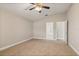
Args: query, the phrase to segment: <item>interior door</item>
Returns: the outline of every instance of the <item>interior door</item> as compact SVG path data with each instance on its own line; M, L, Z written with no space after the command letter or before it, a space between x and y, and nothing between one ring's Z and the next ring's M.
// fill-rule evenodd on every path
M60 39L66 42L67 42L67 21L63 21L59 22L56 22L56 31L57 39Z
M53 30L54 26L53 27L54 23L52 22L47 22L46 25L46 39L53 40L54 40L54 28Z

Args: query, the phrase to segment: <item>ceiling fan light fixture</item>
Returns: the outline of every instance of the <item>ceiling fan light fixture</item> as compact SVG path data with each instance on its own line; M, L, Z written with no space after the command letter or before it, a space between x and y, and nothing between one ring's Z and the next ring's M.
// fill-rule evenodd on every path
M36 7L35 10L40 11L41 11L42 8L40 7Z

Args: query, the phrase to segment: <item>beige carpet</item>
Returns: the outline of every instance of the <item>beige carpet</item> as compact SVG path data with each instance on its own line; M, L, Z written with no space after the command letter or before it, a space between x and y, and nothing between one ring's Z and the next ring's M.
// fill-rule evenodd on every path
M47 40L42 40L36 39L38 40L35 39L31 39L33 40L30 40L18 45L5 50L0 52L0 55L7 56L70 56L77 55L72 49L63 42L58 40L57 41Z

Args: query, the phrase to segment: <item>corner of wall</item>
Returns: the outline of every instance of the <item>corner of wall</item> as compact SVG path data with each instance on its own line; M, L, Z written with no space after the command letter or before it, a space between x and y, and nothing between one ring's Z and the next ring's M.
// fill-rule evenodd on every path
M69 45L77 54L79 57L79 51L77 51L77 50L73 45L69 43Z

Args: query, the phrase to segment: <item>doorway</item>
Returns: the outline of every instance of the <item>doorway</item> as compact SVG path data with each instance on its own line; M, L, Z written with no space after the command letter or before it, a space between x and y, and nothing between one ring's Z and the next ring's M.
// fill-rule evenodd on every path
M46 39L54 40L54 23L52 22L47 22L46 25Z
M67 21L61 21L59 22L47 22L46 25L46 39L51 40L61 40L66 42L67 44Z

